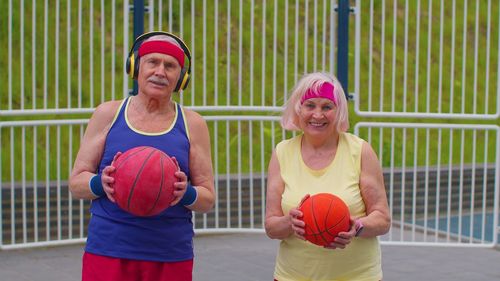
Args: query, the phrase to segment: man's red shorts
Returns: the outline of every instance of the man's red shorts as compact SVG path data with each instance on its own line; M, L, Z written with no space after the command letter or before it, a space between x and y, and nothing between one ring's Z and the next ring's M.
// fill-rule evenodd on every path
M193 260L177 262L160 262L123 259L97 255L85 252L83 256L82 281L110 281L114 280L127 281L192 281Z

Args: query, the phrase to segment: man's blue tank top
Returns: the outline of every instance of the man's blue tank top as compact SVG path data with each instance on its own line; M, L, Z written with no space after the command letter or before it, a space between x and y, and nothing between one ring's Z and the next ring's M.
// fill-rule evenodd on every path
M124 211L106 197L106 195L92 201L91 210L92 215L89 224L86 251L94 254L127 259L169 262L188 260L193 258L193 233L192 214L190 210L179 204L170 207L158 215L150 217L138 217ZM114 155L119 151L123 152L134 147L146 145L154 147L163 151L168 155L176 158L182 171L189 177L189 155L190 145L186 123L181 105L175 104L176 113L172 125L167 131L153 134L139 131L128 125L126 114L130 99L128 98L123 101L106 138L104 151L99 168L99 173L112 162Z

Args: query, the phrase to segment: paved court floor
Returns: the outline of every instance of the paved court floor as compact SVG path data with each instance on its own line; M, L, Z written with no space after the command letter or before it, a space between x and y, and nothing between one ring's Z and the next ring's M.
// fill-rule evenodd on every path
M493 249L395 246L382 246L383 258L384 281L419 281L423 280L454 281L469 280L479 281L486 280L500 280L500 251ZM278 241L269 239L263 234L219 234L215 235L201 235L195 238L195 255L194 281L260 281L273 280L272 276L275 257ZM0 251L0 281L80 281L81 259L83 244L67 246L21 250Z

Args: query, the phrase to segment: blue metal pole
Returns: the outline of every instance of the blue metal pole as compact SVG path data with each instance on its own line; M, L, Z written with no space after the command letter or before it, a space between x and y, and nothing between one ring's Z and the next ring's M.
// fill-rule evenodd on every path
M338 0L338 23L337 42L338 46L337 53L337 77L342 86L347 99L352 98L349 94L348 87L348 51L349 29L349 17L350 9L349 0Z
M133 9L133 24L134 40L138 37L144 33L144 12L145 14L144 0L134 0ZM134 80L133 85L132 95L137 95L138 91L138 85L136 80Z

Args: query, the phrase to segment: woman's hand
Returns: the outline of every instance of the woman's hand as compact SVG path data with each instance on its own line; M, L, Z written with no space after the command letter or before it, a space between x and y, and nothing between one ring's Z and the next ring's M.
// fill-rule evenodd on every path
M304 236L305 232L305 222L302 220L303 214L300 210L300 208L303 203L306 199L310 197L309 193L302 198L302 199L300 203L297 207L291 209L289 212L290 221L292 229L294 233L299 239L304 240L305 240Z
M350 229L346 232L339 232L337 236L332 243L326 246L324 246L324 248L333 249L338 249L336 248L342 249L346 248L346 247L351 241L353 237L355 237L356 233L355 224L355 218L351 217L350 220Z

